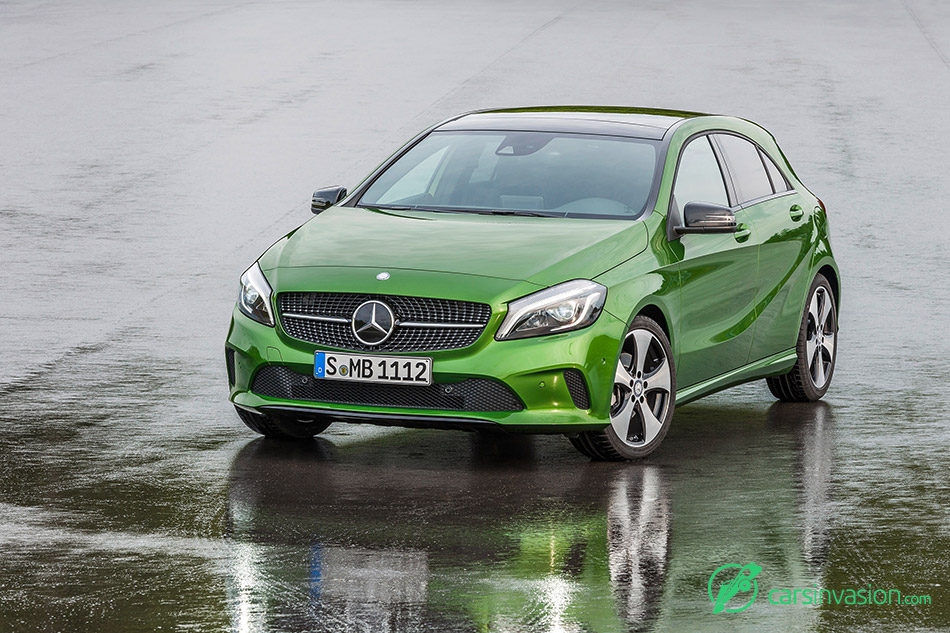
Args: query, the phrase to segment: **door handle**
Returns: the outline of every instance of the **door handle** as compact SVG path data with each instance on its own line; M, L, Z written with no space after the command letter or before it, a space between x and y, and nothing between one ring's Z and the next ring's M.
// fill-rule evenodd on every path
M745 224L739 224L736 228L734 235L736 242L742 242L748 240L752 232L750 227Z
M789 213L792 220L796 221L800 220L803 216L804 212L801 206L796 204L790 208Z

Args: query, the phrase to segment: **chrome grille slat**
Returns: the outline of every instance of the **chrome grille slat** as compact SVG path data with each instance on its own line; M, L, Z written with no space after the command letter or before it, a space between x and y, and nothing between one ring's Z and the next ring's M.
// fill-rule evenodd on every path
M400 322L397 324L401 327L410 328L431 328L450 329L454 328L465 329L475 329L484 327L483 325L477 324L453 323L439 323L417 322Z
M313 321L336 323L349 323L347 319L341 317L323 316L292 313L285 313L283 316L290 318L301 319Z
M359 351L385 351L422 352L464 348L473 344L482 333L491 316L491 307L485 304L452 300L390 295L291 292L279 294L277 298L278 312L282 328L293 338L337 349ZM391 336L380 345L366 347L353 334L351 322L354 311L365 302L373 300L383 301L392 308L397 323Z

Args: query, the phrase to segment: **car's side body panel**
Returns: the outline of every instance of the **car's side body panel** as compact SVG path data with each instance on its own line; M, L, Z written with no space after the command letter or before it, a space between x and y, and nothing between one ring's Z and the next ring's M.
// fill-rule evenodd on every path
M795 350L791 349L774 355L739 367L701 382L677 391L676 402L679 406L713 393L741 384L755 380L785 373L794 365L796 359Z
M759 364L772 374L784 371L789 363L783 361L771 369L769 359L783 358L794 348L801 321L805 295L818 268L813 263L813 253L821 240L812 218L818 200L798 181L770 134L750 122L722 117L704 117L686 121L676 129L667 158L667 171L675 175L675 163L682 148L699 133L733 133L751 141L781 164L792 190L743 204L737 203L734 185L729 190L738 227L750 231L743 248L737 249L733 235L688 234L671 239L671 247L682 254L681 291L684 298L673 329L680 335L674 349L678 359L679 402L760 376ZM674 177L669 175L669 186L661 189L658 208L665 200L673 223L681 224L676 206L669 203ZM797 204L805 213L794 221L789 210ZM729 163L722 159L722 165L729 176ZM753 378L744 377L744 369L748 369ZM702 280L692 287L692 277Z
M682 254L678 265L680 278L680 297L674 329L678 342L678 380L684 388L744 365L748 361L754 335L757 264L757 247L751 236L753 228L750 235L739 242L733 234L685 235L678 241ZM743 220L741 211L737 214L737 221Z
M758 245L759 272L756 299L756 328L750 361L756 361L781 351L793 348L797 339L806 294L814 276L814 271L811 266L811 254L814 249L814 227L808 211L797 222L790 218L790 208L797 206L802 209L807 203L803 195L796 192L789 195L776 197L748 207L746 211L758 230Z
M680 296L672 328L679 342L673 347L677 363L678 388L682 390L747 364L753 341L755 318L755 299L757 284L757 250L756 227L745 218L745 211L735 206L734 211L739 229L736 233L718 234L685 234L669 241L679 272ZM665 204L670 222L681 224L682 212L671 199L682 151L692 142L706 143L704 134L721 126L724 122L703 117L686 121L675 132L671 140L666 161L669 186L658 201L658 207ZM719 174L728 184L728 172ZM667 237L672 236L668 226Z

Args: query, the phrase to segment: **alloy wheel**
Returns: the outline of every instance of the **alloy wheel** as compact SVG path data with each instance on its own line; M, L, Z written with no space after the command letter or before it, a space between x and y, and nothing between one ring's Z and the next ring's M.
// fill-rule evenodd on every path
M808 317L805 346L809 372L813 385L819 389L824 388L829 380L835 357L836 334L837 330L834 302L825 287L818 286L812 296L808 310Z
M610 412L611 426L618 439L633 448L640 448L652 442L662 430L671 404L671 365L664 348L654 333L646 329L637 328L630 331L625 339L616 370Z

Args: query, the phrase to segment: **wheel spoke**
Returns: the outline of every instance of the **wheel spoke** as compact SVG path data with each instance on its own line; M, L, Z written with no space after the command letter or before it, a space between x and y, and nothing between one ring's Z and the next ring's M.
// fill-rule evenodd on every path
M820 305L819 294L817 291L812 297L809 306L808 312L811 319L815 326L816 330L820 327Z
M810 368L814 361L818 348L817 335L806 340L806 358L808 362Z
M819 348L818 352L812 361L813 365L811 371L814 383L819 388L825 384L826 379L823 355L820 348Z
M633 333L636 349L635 372L642 377L646 357L648 353L650 345L654 339L654 335L650 332L646 330L637 329Z
M816 327L820 327L822 331L828 332L831 329L829 321L832 310L832 303L828 294L825 290L819 289L821 297L820 304L819 319L816 323Z
M662 428L662 423L660 422L646 403L639 403L637 405L643 421L644 433L644 444L651 442L655 438Z
M628 435L632 416L635 409L633 401L629 392L625 398L625 402L623 406L617 414L611 416L611 425L618 438L625 442Z
M661 364L648 376L643 376L646 383L645 393L649 393L655 391L660 391L669 394L671 390L671 375L670 366L668 361L665 357L661 360Z
M823 346L829 354L829 356L833 356L834 351L836 342L836 334L833 332L824 334L824 341Z
M624 366L623 362L618 362L615 377L615 383L622 384L625 388L629 389L630 386L633 379L628 369Z

